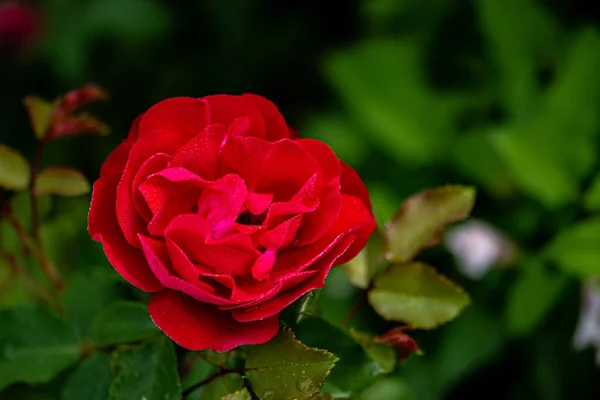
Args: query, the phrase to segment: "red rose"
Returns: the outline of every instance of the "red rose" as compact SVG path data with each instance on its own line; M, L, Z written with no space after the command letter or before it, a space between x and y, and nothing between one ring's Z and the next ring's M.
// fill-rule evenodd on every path
M367 190L355 171L339 160L328 146L314 139L301 139L290 129L274 104L259 96L247 94L242 96L217 95L199 99L173 98L158 103L136 120L127 139L108 157L94 186L88 228L93 239L101 242L108 260L125 279L142 290L154 293L149 304L149 312L156 325L181 346L194 350L227 351L239 345L265 343L277 333L279 312L311 289L322 288L330 268L352 259L362 248L375 227Z

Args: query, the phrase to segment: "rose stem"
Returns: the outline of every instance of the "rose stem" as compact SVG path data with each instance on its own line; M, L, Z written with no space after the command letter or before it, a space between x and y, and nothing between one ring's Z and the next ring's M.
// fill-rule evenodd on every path
M37 251L39 260L43 270L57 291L61 291L64 285L60 274L54 265L49 261L44 252L43 248L39 215L37 196L35 190L35 185L43 154L46 141L42 138L38 143L36 153L34 160L29 188L30 203L31 209L32 225L34 236L38 251Z
M364 305L366 298L366 294L361 294L355 301L350 309L340 324L340 327L345 328L347 327L352 320L358 310Z
M184 390L182 394L183 398L187 397L193 392L201 387L210 383L214 380L222 376L226 375L230 373L241 373L246 371L249 369L245 369L222 369L211 376L191 386Z
M61 306L50 294L44 287L37 283L35 279L30 275L26 268L23 267L18 261L14 255L5 252L0 249L0 257L4 259L10 267L13 272L24 279L36 293L38 296L47 302L59 311L61 311Z

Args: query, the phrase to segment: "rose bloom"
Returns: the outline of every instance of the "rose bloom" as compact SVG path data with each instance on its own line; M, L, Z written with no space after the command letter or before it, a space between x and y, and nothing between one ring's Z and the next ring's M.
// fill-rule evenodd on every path
M328 146L314 139L302 139L288 126L274 104L258 95L247 94L242 96L219 95L202 98L172 98L156 104L135 121L127 139L112 152L102 167L99 179L94 183L88 230L93 239L102 243L106 256L115 269L129 282L142 290L153 293L149 305L149 313L156 325L181 346L193 350L227 351L239 345L265 343L277 333L279 314L285 307L312 289L321 288L330 269L351 259L362 249L375 227L368 191L356 172L338 159Z

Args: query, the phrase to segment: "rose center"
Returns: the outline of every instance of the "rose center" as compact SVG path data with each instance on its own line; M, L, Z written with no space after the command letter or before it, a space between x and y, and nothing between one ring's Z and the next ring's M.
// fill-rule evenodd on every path
M236 219L237 224L248 225L261 225L264 221L265 217L265 213L259 215L255 215L250 212L249 210L246 210L241 213L240 213Z

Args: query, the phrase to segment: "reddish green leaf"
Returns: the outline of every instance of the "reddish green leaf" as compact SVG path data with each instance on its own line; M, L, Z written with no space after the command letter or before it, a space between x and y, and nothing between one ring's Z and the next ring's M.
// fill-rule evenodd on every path
M61 104L62 111L69 113L77 110L95 102L108 99L108 94L105 90L98 86L93 84L86 84L86 85L68 92L64 97Z
M80 135L87 134L91 134L104 135L108 134L110 130L106 124L92 116L85 113L75 115L66 115L55 122L48 133L48 138L55 139Z
M461 288L450 281L430 266L420 263L403 264L395 264L378 276L374 283L374 287L368 294L369 301L377 313L387 320L397 321L407 323L416 328L430 329L454 319L469 304L469 297Z
M27 110L35 137L39 139L43 138L51 125L53 106L51 103L37 96L26 96L24 100L24 104Z
M422 248L432 246L439 243L440 235L447 224L466 218L470 213L475 201L475 190L469 187L459 186L445 186L426 190L412 196L404 201L396 215L386 226L385 234L388 242L388 251L386 255L389 260L402 263L412 260Z
M17 151L7 146L0 144L0 187L11 190L21 190L26 188L29 184L31 173L28 161Z
M86 178L77 170L64 167L48 167L40 172L36 179L35 188L36 196L50 194L65 196L77 196L90 192L90 185Z

